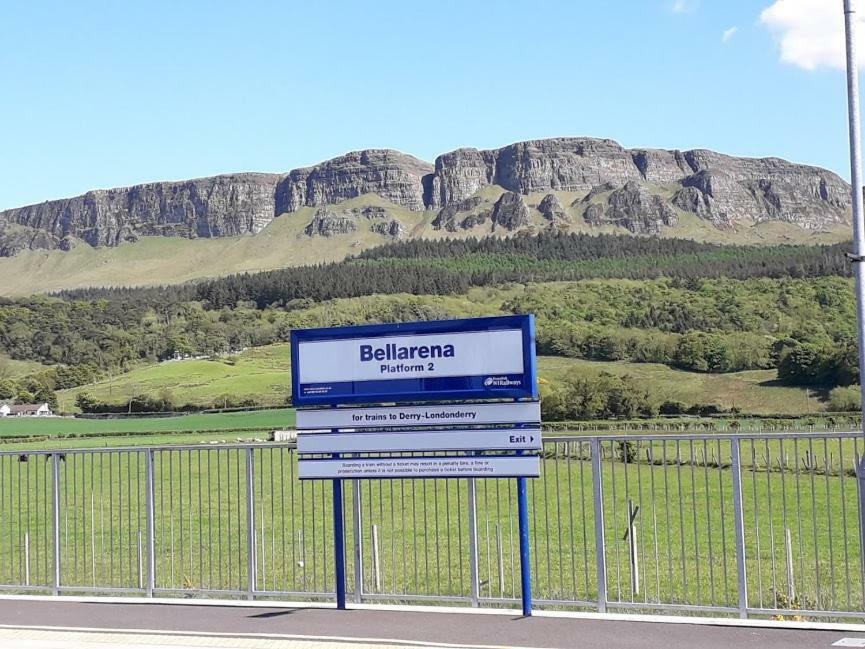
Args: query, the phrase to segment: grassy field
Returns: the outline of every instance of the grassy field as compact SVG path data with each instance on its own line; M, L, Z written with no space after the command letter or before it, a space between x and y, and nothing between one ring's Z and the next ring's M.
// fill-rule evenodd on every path
M0 379L6 378L15 379L39 372L45 367L37 362L25 361L13 359L0 352Z
M225 359L172 361L143 367L114 378L58 393L61 411L73 411L76 394L86 392L99 401L123 403L135 395L158 397L164 389L170 392L176 403L211 405L224 393L236 399L250 397L266 405L281 405L290 391L290 348L286 343L247 350L239 355ZM672 369L664 365L621 362L598 362L558 357L539 357L539 376L543 379L556 381L573 374L585 374L605 371L621 375L628 374L645 383L646 387L660 401L671 399L688 403L716 403L727 408L736 407L749 414L770 414L784 412L791 414L805 414L822 411L824 395L812 390L776 385L774 370L761 370L724 374L701 374Z
M105 435L113 433L154 433L159 434L203 432L265 430L279 428L291 428L294 424L294 410L287 408L242 412L218 413L198 413L168 417L145 418L141 417L125 417L114 419L87 419L63 417L51 418L0 418L0 437L49 436L72 436L95 433Z
M634 462L623 463L619 446L605 442L602 469L608 593L610 600L734 606L737 600L732 483L727 442L658 443L635 447ZM853 458L851 442L787 442L783 448L776 442L743 443L743 494L749 605L782 608L788 590L785 536L791 536L791 568L798 600L818 609L862 610L862 579L859 560L855 478L838 470ZM248 581L246 451L213 448L196 451L158 451L154 464L156 520L157 587L175 592L196 588L244 592ZM360 499L364 587L367 592L403 595L468 595L469 587L466 481L363 481ZM120 454L67 455L61 466L61 531L63 583L69 586L138 587L140 534L146 534L143 454L133 451ZM267 446L252 452L258 589L296 593L328 593L334 588L330 484L298 482L293 452ZM540 480L530 481L530 516L536 598L592 602L597 596L592 485L587 445L571 442L548 446ZM0 583L21 583L25 576L24 537L29 539L31 584L46 584L51 575L49 464L34 455L24 464L12 455L0 459ZM514 483L503 479L478 481L479 566L484 596L512 598L519 594ZM632 588L628 544L624 539L628 500L640 506L635 537L641 577L638 592ZM347 507L348 557L354 557L353 507ZM353 584L354 562L349 560L349 585ZM348 484L348 503L353 502L353 485Z
M238 355L210 360L179 360L144 366L113 378L57 393L61 412L75 411L75 396L84 391L100 402L123 403L137 395L157 396L167 389L178 404L190 403L205 406L217 405L222 394L232 399L254 398L263 405L281 405L290 393L290 347L287 343L249 349Z
M558 357L540 357L539 362L539 376L543 378L561 379L573 372L583 373L604 371L619 375L630 375L644 384L646 389L660 400L677 400L687 404L698 403L715 403L727 408L735 407L748 414L768 414L785 413L793 415L801 415L819 412L825 408L823 401L826 395L816 390L779 385L776 380L776 370L755 370L723 374L713 374L690 372L675 369L659 364L619 362L600 362Z

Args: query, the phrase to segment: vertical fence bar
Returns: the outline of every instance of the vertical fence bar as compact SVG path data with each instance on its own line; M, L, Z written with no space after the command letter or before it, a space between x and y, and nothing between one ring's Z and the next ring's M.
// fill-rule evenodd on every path
M60 594L61 580L61 550L60 541L61 537L60 530L60 458L58 453L52 453L52 460L53 482L53 519L54 553L54 565L53 594L56 596Z
M744 520L741 473L740 437L732 437L731 442L731 464L734 512L734 525L738 589L738 605L740 618L747 618L748 597L747 588L747 578L745 548Z
M24 538L25 568L25 585L30 586L31 575L30 568L30 541L29 532L25 532Z
M598 596L598 611L604 613L607 609L607 573L605 543L604 522L602 472L600 439L594 436L590 441L590 447L592 470L592 477L596 552Z
M248 580L247 599L253 599L256 591L256 579L257 565L255 531L255 514L254 473L254 463L253 448L250 447L246 449L246 475L247 509L247 538Z
M467 479L468 491L468 514L469 534L471 605L478 608L480 593L479 566L478 532L477 525L477 509L476 482L474 478Z
M372 528L372 559L374 579L374 585L376 592L381 592L381 571L379 551L379 546L378 525L373 523Z
M638 596L640 592L639 559L637 545L637 528L635 520L639 507L635 507L633 502L630 498L628 501L628 527L626 535L629 545L629 557L631 577L631 591L633 596Z
M156 579L155 525L155 497L154 474L154 449L148 449L145 454L145 484L146 530L147 538L146 543L147 573L146 596L152 598L155 587Z

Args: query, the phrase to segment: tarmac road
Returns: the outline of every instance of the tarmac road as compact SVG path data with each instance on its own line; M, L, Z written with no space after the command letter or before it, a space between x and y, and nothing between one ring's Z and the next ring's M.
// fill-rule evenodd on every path
M722 626L537 616L526 619L515 615L357 609L340 612L331 608L301 608L198 605L139 602L118 603L6 599L0 600L0 646L4 649L36 649L137 646L142 647L266 647L276 649L316 646L388 647L392 646L570 648L593 649L662 647L666 649L726 649L730 647L769 649L825 648L844 638L865 637L865 633L848 631Z

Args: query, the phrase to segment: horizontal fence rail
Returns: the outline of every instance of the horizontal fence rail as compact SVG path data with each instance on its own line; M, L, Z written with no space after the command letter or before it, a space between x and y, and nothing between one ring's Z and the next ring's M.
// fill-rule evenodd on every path
M862 438L853 433L707 434L686 435L548 436L543 442L541 479L529 481L531 564L537 605L557 608L825 618L865 618L860 496L856 468L862 449ZM0 453L0 590L16 592L85 593L151 596L331 599L335 588L332 490L327 482L297 480L297 453L293 443ZM515 605L520 596L519 541L515 481L503 479L345 480L343 521L346 532L347 591L353 602L376 601Z

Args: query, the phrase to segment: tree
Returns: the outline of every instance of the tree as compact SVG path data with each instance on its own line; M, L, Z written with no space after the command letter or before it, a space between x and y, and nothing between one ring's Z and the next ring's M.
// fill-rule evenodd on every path
M98 404L87 392L81 392L76 397L75 404L82 412L87 413L95 412Z
M18 388L16 383L9 379L0 379L0 400L5 400L12 399L17 394Z

